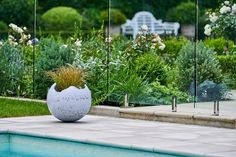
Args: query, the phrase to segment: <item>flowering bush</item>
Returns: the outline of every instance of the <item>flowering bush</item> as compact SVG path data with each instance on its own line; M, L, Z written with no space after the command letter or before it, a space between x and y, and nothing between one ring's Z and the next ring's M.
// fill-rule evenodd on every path
M11 30L11 34L9 34L8 39L9 43L13 45L18 45L18 43L21 44L27 43L31 37L31 35L26 33L27 29L26 27L20 28L22 27L19 27L16 25L12 23L10 23L9 26L10 27L12 31Z
M236 3L233 4L229 1L223 1L225 2L221 4L221 6L214 11L211 10L207 12L209 19L210 23L205 25L204 30L205 28L204 33L205 35L209 36L213 34L217 36L223 36L231 39L235 36L236 32Z
M130 44L128 46L126 50L126 53L130 54L133 57L139 56L149 52L154 53L160 50L162 50L161 51L165 49L165 45L162 40L158 34L155 34L149 33L149 29L147 25L142 25L140 29L141 30L138 34L135 40Z

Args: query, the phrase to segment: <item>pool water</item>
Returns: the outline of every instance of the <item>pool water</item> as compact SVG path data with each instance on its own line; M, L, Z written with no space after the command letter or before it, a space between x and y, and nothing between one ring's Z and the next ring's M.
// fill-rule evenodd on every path
M173 154L166 152L149 151L147 150L122 147L112 145L92 143L90 142L76 141L72 141L64 139L60 139L49 137L45 137L25 134L13 133L6 132L4 133L0 133L0 157L187 157L187 155L183 155Z

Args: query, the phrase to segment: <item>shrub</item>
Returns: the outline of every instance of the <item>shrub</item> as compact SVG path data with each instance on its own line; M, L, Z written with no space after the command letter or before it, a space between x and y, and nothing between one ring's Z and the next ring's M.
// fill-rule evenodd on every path
M116 71L116 73L111 74L109 78L109 90L111 90L111 92L109 95L109 101L116 102L122 104L124 100L124 97L127 93L129 97L129 102L135 104L139 104L143 97L143 92L147 83L143 77L138 76L136 72L132 70L128 70L130 69L127 67L125 67L121 69Z
M226 37L228 39L235 40L236 30L235 32L236 22L236 17L235 19L236 13L236 4L231 1L226 1L222 3L221 3L217 9L213 10L209 10L205 13L208 15L209 23L205 25L204 30L204 34L208 36L214 35L215 36L221 37L222 36Z
M183 37L178 38L174 37L169 38L165 39L165 44L166 46L164 50L160 51L158 51L158 55L159 53L167 63L173 64L174 61L177 56L178 56L179 52L181 49L188 41L187 39Z
M56 83L56 87L58 91L61 91L71 86L74 86L78 88L83 88L85 84L85 79L87 75L86 74L84 70L71 66L61 66L63 67L59 67L56 71L52 71L46 72L47 75L52 78L52 80Z
M163 85L167 84L166 83L166 82L168 67L164 62L158 55L154 54L153 54L148 53L141 56L136 59L133 66L135 71L141 78L145 78L148 82L152 82L156 80L157 80Z
M22 25L33 28L33 14L32 14L34 10L34 0L1 0L0 3L0 19L7 23L7 24L14 23L18 25Z
M221 56L217 56L218 61L219 60L221 67L223 73L227 73L236 74L236 55L226 55L228 56L224 55L219 55Z
M147 86L146 87L144 91L142 91L143 95L141 102L141 103L146 104L150 104L155 105L159 104L164 105L169 105L173 102L172 101L173 96L176 96L177 98L178 103L185 103L190 101L190 96L187 94L183 92L182 92L176 88L172 87L169 87L161 85L158 81L152 83Z
M111 9L109 10L105 10L101 11L100 16L101 16L101 20L104 21L105 24L109 24L108 23L110 19L110 23L113 25L118 25L122 24L126 22L126 17L120 10L116 9ZM110 10L110 18L109 20L108 13Z
M35 68L36 66L35 81L35 93L36 97L43 98L45 98L47 93L47 89L51 86L53 82L47 78L45 76L45 71L48 71L53 70L61 66L65 66L68 62L70 65L73 61L75 56L75 52L69 44L67 47L62 46L61 40L57 40L53 38L46 38L40 40L40 44L38 50L39 55L36 59Z
M90 21L90 25L93 27L97 28L101 28L102 24L102 22L100 18L100 11L98 9L94 8L87 8L89 9L85 9L82 14L83 16L84 17Z
M2 21L0 21L0 38L2 39L3 38L7 38L8 31L8 27L6 23Z
M75 26L79 26L83 25L82 20L83 22L83 18L75 9L68 7L55 7L45 12L42 16L42 20L47 31L71 31L75 29Z
M21 80L24 74L24 69L23 54L20 46L14 46L7 42L4 42L3 45L0 46L0 77L1 86L0 89L0 93L6 95L19 95L20 90L21 86Z
M3 32L7 32L8 31L8 27L6 23L2 21L0 21L0 33Z
M204 44L209 47L213 49L213 50L217 52L218 56L219 55L226 53L225 51L226 47L227 41L225 38L221 37L222 38L209 38L205 40L204 39ZM228 41L228 49L229 51L233 49L234 44L233 41Z
M229 88L234 89L236 89L236 55L230 55L224 56L226 55L220 55L222 56L217 56L217 58L219 61L221 66L222 72L223 72L226 79L226 84L227 84Z
M130 56L129 60L133 60L138 56L142 55L146 53L161 53L158 51L163 51L165 48L166 47L159 35L157 34L148 33L148 27L145 25L143 25L141 29L141 33L138 34L135 40L130 43L128 43L127 47L125 50Z
M182 24L194 24L195 22L195 15L196 5L192 2L183 2L181 3L177 6L168 10L166 17L167 20L170 21L176 21L181 23Z
M177 64L179 71L178 80L178 84L181 90L186 91L188 90L191 84L194 80L195 72L194 66L196 61L196 78L198 85L206 80L212 81L216 83L218 83L222 82L222 76L219 62L216 58L215 54L213 50L209 48L204 46L203 42L198 42L196 45L196 54L194 54L195 50L195 46L194 43L189 43L182 48L178 57L177 58ZM196 55L196 60L195 60L194 56Z
M213 81L205 80L205 81L197 86L197 95L198 101L213 101L218 100L227 99L228 94L228 90L225 84L222 83L218 84L214 83ZM192 90L193 92L193 87Z

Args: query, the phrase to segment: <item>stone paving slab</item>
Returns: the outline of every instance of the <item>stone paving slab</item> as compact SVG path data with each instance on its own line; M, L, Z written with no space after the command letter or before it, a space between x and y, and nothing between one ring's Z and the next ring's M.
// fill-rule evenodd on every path
M4 118L0 119L0 131L6 130L18 132L48 136L67 138L75 140L82 140L113 144L132 147L138 147L159 150L167 150L211 156L226 157L236 157L236 129L232 129L208 127L193 125L187 125L171 123L167 123L154 121L148 121L117 118L87 115L79 121L74 123L63 123L51 116L21 117L23 118Z

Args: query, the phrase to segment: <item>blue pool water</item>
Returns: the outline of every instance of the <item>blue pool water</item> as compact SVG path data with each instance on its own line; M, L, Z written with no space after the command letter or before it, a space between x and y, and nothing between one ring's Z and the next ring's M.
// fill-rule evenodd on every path
M12 133L2 132L0 135L0 157L187 157L187 155L183 155L173 154L166 152L158 152L150 151L139 149L132 149L124 147L113 146L111 145L97 144L89 142L75 141L71 141L63 139L58 139L49 137L45 137L29 135L16 133Z

